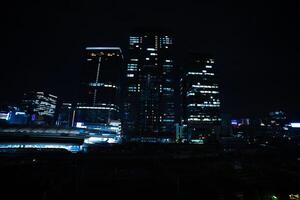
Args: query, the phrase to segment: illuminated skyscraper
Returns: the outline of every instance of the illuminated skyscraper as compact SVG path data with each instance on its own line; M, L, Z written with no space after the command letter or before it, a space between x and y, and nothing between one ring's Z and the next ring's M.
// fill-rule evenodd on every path
M182 118L181 120L182 124L186 125L187 129L187 135L189 140L193 142L199 142L201 143L207 138L214 135L219 130L221 120L220 115L220 102L218 78L217 79L215 68L215 61L212 57L196 54L191 54L188 59L186 65L183 70L182 77L180 81L180 94L182 98L182 103L181 105L182 109L181 114Z
M103 131L107 128L111 128L110 124L117 125L119 129L121 120L120 111L121 97L120 93L123 58L121 50L119 47L87 47L85 50L85 62L82 68L80 76L81 76L81 85L78 102L75 109L75 116L72 117L73 124L78 127L85 128L98 129Z
M175 79L175 69L173 51L174 39L170 34L158 32L136 32L129 37L129 53L127 62L126 77L126 88L124 88L125 97L124 112L124 132L132 136L163 137L171 137L175 136L175 90L176 86Z

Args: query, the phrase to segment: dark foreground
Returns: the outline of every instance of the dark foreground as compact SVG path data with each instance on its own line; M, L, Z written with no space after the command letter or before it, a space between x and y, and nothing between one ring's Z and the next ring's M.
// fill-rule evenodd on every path
M190 197L194 199L224 199L228 200L243 199L259 200L270 199L290 199L289 195L300 193L300 154L298 146L284 145L277 147L247 146L224 150L224 146L216 145L189 145L181 145L130 144L126 145L97 147L89 153L80 153L74 154L63 151L47 151L27 150L9 153L5 152L0 153L1 196L10 199L79 199L130 198L157 198L166 197L170 199L174 197Z

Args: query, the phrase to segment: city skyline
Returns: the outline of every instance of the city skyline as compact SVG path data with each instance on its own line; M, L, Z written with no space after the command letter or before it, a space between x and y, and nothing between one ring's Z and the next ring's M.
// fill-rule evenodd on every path
M295 92L297 88L296 78L298 61L296 56L297 32L291 25L296 24L296 14L292 12L292 6L286 5L282 6L279 2L275 2L271 5L255 1L245 6L238 3L194 3L182 6L181 10L176 9L178 3L163 2L156 10L154 5L150 4L146 6L140 5L136 2L128 3L114 1L110 3L105 3L98 10L88 3L79 4L75 3L62 4L32 3L26 4L28 12L17 9L12 11L9 6L5 13L4 22L6 38L1 49L2 54L3 66L10 66L2 70L1 88L2 92L0 102L18 101L24 91L34 89L41 90L50 88L50 92L64 99L71 98L73 93L72 89L79 75L81 52L85 46L120 46L125 53L127 49L127 37L132 29L143 25L147 27L159 26L169 28L175 33L177 57L190 51L197 51L203 53L212 53L217 59L217 65L221 75L222 107L225 112L235 115L253 115L259 112L266 112L279 109L284 110L294 116L299 115L300 111L297 105L299 98ZM95 22L105 16L100 27L95 26ZM19 46L22 53L10 53ZM73 79L67 78L69 73L74 74ZM34 14L41 14L38 19L34 18ZM54 15L52 9L57 9ZM10 79L14 75L14 81ZM20 26L11 26L15 24Z
M174 199L195 197L199 199L222 200L300 200L300 101L298 77L300 73L300 62L299 55L300 37L299 24L300 14L297 2L275 0L271 2L263 0L240 1L230 0L189 1L161 0L142 1L138 0L92 0L76 1L72 0L54 1L1 1L0 22L1 26L0 51L0 169L2 196L12 199L94 199L108 197L127 199L127 197Z

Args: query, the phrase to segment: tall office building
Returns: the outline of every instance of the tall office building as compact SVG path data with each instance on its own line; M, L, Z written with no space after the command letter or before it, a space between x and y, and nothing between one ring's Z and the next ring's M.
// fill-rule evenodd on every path
M121 80L123 60L122 52L119 47L87 47L85 50L85 62L82 68L80 76L81 76L81 84L78 101L75 108L75 114L72 110L72 119L74 126L82 128L98 129L104 131L109 131L113 128L120 133L121 119L120 111L121 99Z
M175 94L176 82L175 78L176 73L173 52L174 39L170 34L159 32L150 32L143 31L133 33L129 38L129 48L126 72L126 79L124 91L125 98L124 109L124 132L130 136L137 137L151 137L155 138L166 137L171 137L175 136L175 117L176 113L175 106Z
M190 54L184 67L180 83L180 94L182 98L181 107L182 124L186 126L186 136L188 140L192 142L201 143L211 136L214 136L220 128L221 117L220 116L220 100L218 79L216 75L215 66L215 61L212 57L198 54Z
M56 96L42 92L37 92L31 91L33 92L29 92L25 93L21 104L22 109L32 118L28 121L30 121L35 124L52 124L53 122L56 108L57 100L57 96Z

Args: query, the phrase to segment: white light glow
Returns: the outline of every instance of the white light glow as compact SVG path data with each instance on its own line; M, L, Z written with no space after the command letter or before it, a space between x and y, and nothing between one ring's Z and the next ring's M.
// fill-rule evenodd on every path
M27 113L23 112L16 112L15 115L25 115Z
M76 108L80 109L84 109L95 110L118 110L116 108L110 107L101 107L103 106L98 107L86 106L79 106Z
M293 128L300 128L300 123L290 123Z
M76 125L77 128L87 128L87 126L82 126L85 124L82 122L77 122Z
M74 153L80 151L81 151L81 146L79 145L66 144L44 143L13 143L11 144L0 144L0 149L17 149L28 148L33 149L31 148L38 149L65 149L69 151Z
M198 72L188 72L187 76L188 75L202 75L204 73Z
M0 119L8 120L9 118L9 113L0 113Z
M105 143L117 143L117 140L115 138L99 137L90 137L85 139L84 138L84 143L89 144Z
M153 48L147 48L147 51L155 51L157 49Z

